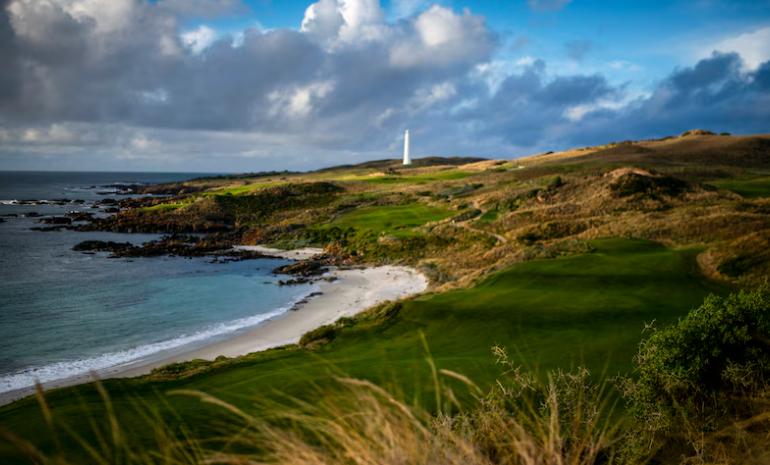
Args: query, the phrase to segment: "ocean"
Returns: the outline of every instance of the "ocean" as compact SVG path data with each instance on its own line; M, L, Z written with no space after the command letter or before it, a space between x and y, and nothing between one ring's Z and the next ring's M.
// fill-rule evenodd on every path
M98 194L98 186L122 183L154 183L184 180L200 176L192 173L7 172L0 172L0 215L16 214L20 217L4 217L0 227L0 393L34 385L35 381L48 382L137 361L169 351L181 351L221 340L282 315L298 300L314 290L309 286L279 287L276 283L280 278L270 274L270 270L289 262L281 260L265 259L212 264L209 258L158 257L152 258L110 259L106 253L88 254L71 251L72 246L84 240L108 240L141 244L161 235L63 231L59 232L30 231L39 218L21 217L33 211L42 215L60 215L73 210L96 211L85 207L91 202L106 197L121 198L114 195ZM17 205L12 200L41 200L62 198L86 200L85 206Z

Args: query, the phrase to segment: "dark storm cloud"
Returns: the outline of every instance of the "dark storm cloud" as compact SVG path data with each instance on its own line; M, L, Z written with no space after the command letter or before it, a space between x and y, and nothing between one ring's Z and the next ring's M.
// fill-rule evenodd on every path
M238 12L243 12L248 9L238 0L163 0L158 2L158 6L162 9L177 15L207 18L211 18Z
M475 122L472 137L483 139L498 138L506 143L530 151L556 150L605 143L612 140L643 139L681 133L689 129L704 128L720 132L748 133L769 132L770 125L770 61L752 72L741 71L742 62L739 55L714 53L712 57L702 60L695 65L674 71L657 85L651 94L622 105L605 103L622 101L625 94L624 86L613 86L601 75L547 77L545 62L538 61L520 73L509 76L494 95L481 101L479 105L460 114L460 120Z
M345 11L337 0L324 0L309 8L302 30L247 30L237 39L208 30L182 31L179 26L186 16L224 15L243 6L236 2L113 0L100 3L90 0L0 0L0 162L56 152L77 159L99 158L115 160L111 168L135 162L145 167L174 162L209 170L241 165L245 156L269 161L263 168L320 167L339 159L349 162L398 154L399 136L409 127L415 147L425 155L508 157L625 139L663 136L698 127L740 133L767 131L770 118L770 62L746 73L738 54L718 54L670 74L647 95L628 102L625 85L611 84L603 74L553 75L543 61L495 69L491 60L501 42L480 17L436 7L394 23L386 23L376 0L350 0L361 8ZM535 2L534 9L563 7L567 2ZM583 56L592 46L572 44L575 60Z
M703 128L718 132L728 131L741 134L769 132L770 126L770 62L762 64L755 72L741 72L741 57L735 53L725 54L715 52L711 57L700 61L695 66L676 70L660 83L649 97L636 100L624 107L616 110L601 110L590 114L575 125L570 137L571 142L590 144L608 140L637 139L679 134L688 129Z
M20 75L20 55L17 48L14 43L14 32L7 11L7 7L11 0L0 0L0 63L3 63L0 67L0 123L2 120L2 113L8 112L11 108L15 96L19 94L21 88Z
M545 62L538 60L521 73L512 75L505 79L495 95L484 100L478 107L463 113L462 117L478 121L483 128L480 132L483 137L498 137L511 144L521 147L531 147L536 145L556 129L569 122L565 114L570 108L579 105L590 104L606 98L616 98L622 96L622 89L612 87L602 75L582 75L551 78L547 75Z
M322 114L321 124L332 124L329 119L357 113L369 121L399 101L403 106L419 87L459 78L477 64L487 60L498 42L480 18L436 7L410 21L361 29L358 43L337 43L330 53L329 41L310 33L281 29L267 32L254 29L247 30L237 47L230 37L221 38L197 55L182 43L171 7L179 10L184 3L168 0L153 5L137 0L122 0L128 17L125 24L110 15L104 22L115 22L107 30L90 17L75 17L62 6L72 2L44 0L38 8L16 1L16 10L2 9L0 32L9 37L4 56L23 57L25 64L4 72L7 90L24 82L21 92L6 92L7 103L14 108L13 121L39 124L66 121L128 124L141 127L207 130L269 131L292 130L320 122L307 117ZM206 1L194 2L195 11L206 11ZM318 17L313 23L323 26L324 17ZM232 8L232 2L224 2L223 7ZM0 116L9 120L10 111Z

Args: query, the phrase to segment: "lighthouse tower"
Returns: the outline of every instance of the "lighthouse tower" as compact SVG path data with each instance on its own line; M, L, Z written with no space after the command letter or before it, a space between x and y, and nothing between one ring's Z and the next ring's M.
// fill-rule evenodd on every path
M410 151L409 130L406 130L405 136L404 149L404 156L403 165L411 165Z

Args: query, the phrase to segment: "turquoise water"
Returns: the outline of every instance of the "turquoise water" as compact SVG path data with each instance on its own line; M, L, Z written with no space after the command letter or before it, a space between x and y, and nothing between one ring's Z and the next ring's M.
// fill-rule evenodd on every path
M199 345L219 340L253 327L269 318L280 317L295 302L313 290L308 286L278 287L276 283L279 278L270 274L270 270L287 262L279 260L253 260L215 264L206 258L191 259L164 257L129 259L109 259L107 254L86 254L69 250L82 240L95 239L140 243L160 236L135 234L30 231L37 218L7 218L0 225L0 393L34 384L35 379L47 382L145 358L154 354L188 345ZM83 198L88 201L100 197L91 190L78 191L79 187L124 181L133 182L146 180L135 174L75 173L48 174L48 187L40 184L40 174L31 175L28 187L15 175L14 182L23 188L9 188L3 179L8 173L0 173L0 199L61 198ZM11 205L0 204L0 214L14 213L21 214L33 210L42 214L62 214L74 207ZM190 178L194 175L152 175L148 181L156 182ZM80 196L62 195L77 191ZM38 195L18 195L22 191Z

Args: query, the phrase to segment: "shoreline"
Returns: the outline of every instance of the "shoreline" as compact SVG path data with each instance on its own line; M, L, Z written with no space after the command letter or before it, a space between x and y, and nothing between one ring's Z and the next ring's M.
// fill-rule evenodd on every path
M241 333L236 333L226 339L192 347L183 346L120 365L96 371L97 379L130 378L148 374L155 368L170 364L198 359L213 360L219 356L231 358L299 342L302 335L321 326L332 323L341 317L354 315L385 300L397 300L426 290L428 285L427 277L410 268L391 266L382 267L341 270L331 266L325 277L333 276L339 279L331 283L317 283L323 295L312 297L298 308L288 310L279 316L268 319L256 327ZM304 260L320 253L322 249L302 249L286 251L259 246L236 246L242 250L255 250L270 256L292 260ZM88 383L94 380L91 373L42 383L43 391ZM35 393L35 386L0 393L0 406L6 405Z

